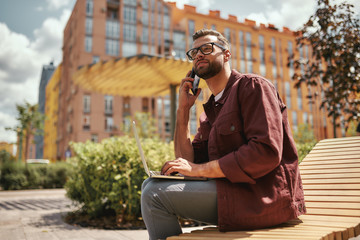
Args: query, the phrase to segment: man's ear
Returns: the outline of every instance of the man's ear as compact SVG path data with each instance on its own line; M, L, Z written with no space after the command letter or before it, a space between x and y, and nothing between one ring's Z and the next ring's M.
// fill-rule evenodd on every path
M225 62L229 61L231 57L231 54L229 50L225 50L224 53L224 58Z

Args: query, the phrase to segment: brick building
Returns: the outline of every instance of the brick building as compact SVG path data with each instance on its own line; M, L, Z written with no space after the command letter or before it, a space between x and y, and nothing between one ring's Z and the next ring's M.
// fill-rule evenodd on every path
M207 14L198 13L195 7L187 5L182 9L177 8L175 3L169 3L159 0L77 0L70 18L64 30L63 59L59 77L59 89L57 125L57 159L64 159L70 141L83 142L87 140L98 141L114 135L121 135L121 125L127 124L125 120L127 116L131 116L136 112L149 112L158 122L159 135L164 139L170 139L170 100L168 96L162 97L140 97L109 95L104 95L87 89L74 83L72 76L80 67L101 61L105 62L110 60L132 56L143 53L165 57L184 58L186 50L190 48L192 43L191 35L197 30L203 28L213 28L222 33L230 40L232 57L231 61L232 67L242 72L253 72L264 76L273 82L287 106L289 111L289 121L294 130L300 123L307 123L312 126L317 139L332 137L331 123L324 112L318 110L319 98L311 104L306 97L310 91L321 91L317 89L309 89L303 86L299 89L295 89L291 77L294 71L292 64L288 67L288 57L295 55L308 58L311 53L310 49L306 46L301 49L296 49L295 37L292 31L286 27L281 30L270 24L266 26L247 19L243 22L239 22L236 16L229 15L227 19L221 18L219 10L212 10ZM202 111L202 104L210 95L209 91L205 89L200 99L192 110L190 126L191 132L195 133L197 126L197 117Z

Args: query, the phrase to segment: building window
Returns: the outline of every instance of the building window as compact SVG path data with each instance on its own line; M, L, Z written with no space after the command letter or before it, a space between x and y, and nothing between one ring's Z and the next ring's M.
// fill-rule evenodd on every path
M297 113L296 111L292 111L292 116L293 130L296 132L298 129L298 124Z
M303 106L302 105L302 92L300 86L297 90L297 101L298 109L301 110L302 110Z
M291 108L291 93L290 84L289 82L285 82L286 99L286 104L289 109Z
M92 50L92 37L88 36L86 36L85 39L85 51L87 52L91 52Z
M245 53L244 35L243 31L239 31L240 50L240 70L243 74L244 73L246 72L246 68Z
M108 38L112 38L119 39L120 35L120 26L118 21L113 21L107 20L106 23L106 37Z
M293 56L293 43L290 41L288 41L288 48L289 64L289 78L291 79L294 74L294 66L293 61L294 63Z
M84 95L83 98L83 112L86 113L90 113L91 107L91 96L89 95Z
M211 25L211 29L214 30L216 30L216 25L212 24L214 25Z
M191 135L195 135L197 132L197 125L196 108L196 104L195 104L191 107L190 112L190 133Z
M89 131L90 129L90 117L89 115L85 115L84 117L83 115L83 130L85 131Z
M124 0L124 3L125 5L136 6L137 1L131 0Z
M231 42L231 32L230 28L225 28L224 32L224 36L229 42L230 44Z
M105 114L113 114L113 96L106 95L104 96L105 108Z
M148 26L149 20L149 14L147 10L143 10L142 13L142 24L146 26Z
M148 27L143 26L145 27L142 28L142 32L141 41L144 43L148 43L149 41L148 42L149 38L149 32Z
M175 57L182 59L186 59L186 40L185 42L186 37L184 32L173 31L173 37L174 45L173 43L175 53Z
M306 97L310 100L308 102L309 108L309 109L312 113L313 109L313 102L311 88L310 86L307 87L308 91L308 96Z
M149 5L149 0L142 0L142 8L144 9L148 9Z
M303 122L304 124L308 124L309 123L308 114L309 113L305 112L303 114Z
M132 56L136 55L137 51L137 47L135 42L129 43L131 42L124 42L122 46L122 56L125 57Z
M148 112L149 110L149 99L147 98L142 98L142 111L144 112Z
M132 23L136 24L136 8L132 7L125 6L124 9L124 22L128 23ZM135 3L136 5L136 1L134 1Z
M91 137L91 141L95 143L99 142L98 141L98 135L96 134L92 134Z
M106 12L107 16L107 19L116 20L118 20L118 9L107 8L107 14Z
M263 35L259 35L259 49L260 57L259 55L260 59L260 73L261 75L266 76L266 72L265 57L265 48L264 37Z
M130 97L124 97L123 100L123 113L129 115L130 115L131 111L130 112L131 106L130 101Z
M87 0L86 3L86 15L91 16L93 15L93 0Z
M189 40L188 39L189 46L190 46L193 40L192 39L192 35L194 34L195 30L195 24L194 20L188 20L188 32L189 36L188 34Z
M271 58L272 66L272 72L273 78L277 78L278 77L277 74L277 63L276 46L276 42L275 38L272 38L271 41L272 54Z
M154 11L155 10L155 6L156 2L155 4L156 0L151 0L151 10Z
M134 42L136 41L136 25L134 25L124 24L123 27L123 36L125 41L129 41Z
M249 73L251 73L253 72L252 51L252 38L251 33L247 32L246 35L246 53L247 65L248 69L247 69Z
M93 23L93 19L89 17L87 17L86 20L86 34L87 34L91 35L92 33Z
M93 58L92 63L96 63L100 61L100 57L98 56L93 56Z
M108 131L112 131L114 126L113 122L113 118L111 117L105 117L105 130Z
M119 41L117 40L110 39L106 39L106 54L109 55L114 56L118 56L119 54Z
M160 30L162 26L162 18L163 20L161 12L158 12L157 19L157 20L158 21L157 26Z
M170 16L168 15L164 15L163 18L163 22L164 28L165 30L169 30L170 28Z
M280 68L279 75L281 79L283 76L283 66L282 53L281 40L279 40L278 43L279 54Z

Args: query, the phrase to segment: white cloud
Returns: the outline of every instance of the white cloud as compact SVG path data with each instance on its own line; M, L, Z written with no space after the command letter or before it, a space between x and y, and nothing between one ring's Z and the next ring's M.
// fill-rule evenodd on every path
M51 10L57 10L61 8L70 5L68 4L74 0L46 0L46 1L48 4L48 9Z
M34 30L35 40L31 42L26 36L11 31L6 24L0 23L0 49L2 49L0 52L0 141L16 142L16 134L13 132L5 131L4 127L13 127L17 124L16 117L16 104L23 104L25 100L33 104L37 103L38 99L38 91L41 74L42 66L48 64L52 60L58 65L61 61L62 56L61 51L62 46L63 30L70 15L70 10L64 10L60 18L49 18L45 20L40 28Z
M308 19L314 12L315 8L316 2L312 0L302 0L300 5L299 0L289 0L280 3L272 2L268 3L264 2L265 6L257 12L254 12L247 15L246 18L257 21L257 23L274 24L277 28L282 29L282 27L287 27L292 30L296 30L300 28Z
M215 3L215 0L176 0L176 5L177 7L182 9L184 6L184 4L189 5L196 6L197 8L197 12L203 13L207 14L212 5ZM164 0L168 2L173 2L173 0Z
M56 63L61 61L61 50L63 35L63 30L69 17L71 13L69 10L64 10L60 18L60 19L53 18L49 18L44 21L41 28L34 30L35 41L31 43L31 48L38 52L41 52L43 55L51 57L47 61L54 59Z

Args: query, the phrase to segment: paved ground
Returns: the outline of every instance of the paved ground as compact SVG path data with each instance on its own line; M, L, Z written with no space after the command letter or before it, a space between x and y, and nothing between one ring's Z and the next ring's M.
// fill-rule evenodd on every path
M0 191L0 240L91 240L135 240L148 239L147 230L104 230L83 228L74 226L67 224L62 220L62 216L72 209L70 200L65 197L65 190L60 189L54 190L37 190L15 191ZM186 228L183 232L188 232L196 228Z

